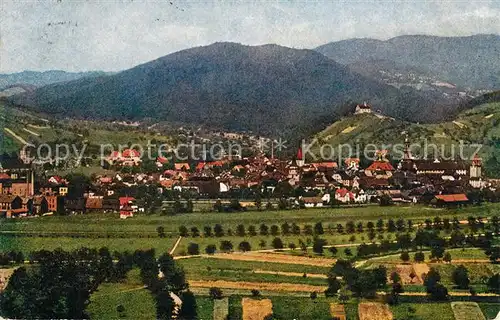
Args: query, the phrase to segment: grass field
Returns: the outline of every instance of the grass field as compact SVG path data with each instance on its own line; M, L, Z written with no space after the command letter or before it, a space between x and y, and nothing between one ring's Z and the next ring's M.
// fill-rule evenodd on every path
M500 204L486 204L482 206L472 206L454 209L440 209L421 206L398 206L386 207L374 206L358 207L320 208L296 210L268 211L253 211L229 213L204 212L198 212L190 214L180 214L175 216L149 215L137 215L132 219L120 220L117 214L101 214L97 213L84 215L43 217L38 219L12 220L5 220L0 226L0 231L6 230L17 231L62 231L109 232L132 232L148 234L155 234L157 226L163 226L166 232L178 233L179 226L183 225L189 228L196 225L202 232L204 226L213 226L220 223L226 230L231 228L234 233L238 224L251 225L258 227L262 222L270 226L274 224L280 226L283 222L294 223L301 225L322 222L325 229L330 225L334 228L339 223L344 224L350 220L357 222L375 222L380 218L385 220L402 218L406 220L411 218L414 223L421 222L428 218L432 219L437 216L442 217L465 219L469 216L486 217L498 214Z
M197 311L198 319L199 320L212 320L213 318L214 301L210 298L205 296L196 296Z
M390 307L393 313L394 319L403 319L426 320L430 319L435 320L455 320L451 306L449 302L444 302L440 303L404 303ZM411 315L415 316L412 318L408 317ZM414 312L409 311L414 309Z
M8 237L0 235L0 242L2 251L21 250L27 257L31 252L43 249L48 250L52 250L59 248L69 251L83 247L92 248L96 248L107 247L111 252L118 251L122 252L127 250L132 252L137 249L149 249L154 248L158 254L170 251L174 244L175 239L165 238L92 238L79 238L59 237L55 238L47 237Z
M139 278L139 271L136 269L130 271L125 282L121 283L107 283L101 284L97 290L90 296L90 303L86 309L91 319L139 319L144 320L156 318L156 311L153 297L148 289L144 289L142 283ZM120 313L116 309L120 305L124 306L124 311Z
M500 311L500 303L478 303L483 313L486 317L488 319L495 319L495 318Z

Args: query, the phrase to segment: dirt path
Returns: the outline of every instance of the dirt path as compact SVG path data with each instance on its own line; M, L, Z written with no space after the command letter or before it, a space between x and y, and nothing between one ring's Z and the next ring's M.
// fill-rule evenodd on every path
M303 284L281 283L257 282L244 282L239 281L237 282L221 280L210 281L196 280L190 280L189 283L190 287L205 288L218 287L224 289L237 289L250 290L255 289L265 291L295 292L323 292L328 287L324 286L318 286Z
M181 237L180 235L173 247L170 252L170 255L173 255L177 247L180 243L182 239L182 235Z
M21 143L24 145L25 145L29 143L24 139L18 135L10 129L6 127L5 126L4 130L16 139Z
M211 255L201 255L204 257L231 260L246 261L269 262L292 264L305 265L325 267L331 267L336 261L336 259L320 258L312 258L301 256L296 256L284 254L270 253L250 252L245 253L223 253Z
M23 130L35 136L39 137L41 135L37 133L26 128L23 128Z
M262 274L280 275L285 276L299 277L303 277L304 273L294 272L289 272L271 271L256 269L258 270L253 270L253 273ZM309 278L317 278L326 279L327 275L324 274L306 273L306 277Z

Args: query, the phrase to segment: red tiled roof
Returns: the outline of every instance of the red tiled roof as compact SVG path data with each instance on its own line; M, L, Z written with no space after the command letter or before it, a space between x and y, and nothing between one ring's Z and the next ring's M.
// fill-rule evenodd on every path
M128 205L128 203L135 200L135 198L131 197L120 197L119 199L121 207L122 206Z
M206 163L204 162L199 162L196 166L196 170L198 170L198 171L203 169L205 167Z
M166 157L162 157L160 156L158 157L157 158L157 162L160 162L162 164L168 163L169 161Z
M321 162L319 163L312 163L312 165L316 168L337 168L338 166L337 162Z
M176 170L180 170L184 169L189 170L190 168L190 167L189 163L175 163L174 166Z
M4 173L0 173L0 180L10 179L10 176L8 174Z
M388 162L382 161L374 161L367 169L367 170L374 171L380 170L383 171L394 171L394 167Z
M451 194L449 195L436 195L436 198L445 202L465 202L469 200L465 194Z
M140 157L140 155L139 151L132 149L125 149L123 152L123 157L131 158L132 157Z

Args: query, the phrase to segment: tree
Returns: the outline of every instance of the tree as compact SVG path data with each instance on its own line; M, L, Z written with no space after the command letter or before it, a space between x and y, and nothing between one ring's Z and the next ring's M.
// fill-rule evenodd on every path
M496 273L496 274L489 278L487 282L488 290L491 292L498 294L500 294L500 273Z
M383 231L384 229L384 223L382 219L379 219L376 224L377 230L379 233Z
M263 239L261 239L259 243L259 247L262 249L264 249L267 245L266 241Z
M207 245L206 249L205 247L205 252L210 255L215 253L216 251L216 246L213 244L209 244L211 245Z
M199 229L195 226L194 225L191 229L191 233L192 237L199 237L200 235Z
M431 259L435 259L439 260L439 259L443 258L445 249L440 245L434 245L431 249L431 253L430 257Z
M279 227L276 225L272 225L270 229L270 231L271 235L276 236L279 234Z
M286 236L290 234L291 230L291 229L290 225L286 222L281 225L281 227L282 235Z
M185 237L187 237L189 233L188 229L186 228L188 227L182 226L179 227L179 232L180 236Z
M180 298L181 298L182 301L182 305L180 310L178 319L187 320L194 320L198 318L197 311L197 305L195 296L190 290L186 290L188 291L183 292Z
M327 241L324 239L319 238L315 237L313 243L313 251L314 253L322 255L324 250L324 246L328 245L327 244Z
M164 290L162 290L157 294L155 298L156 302L156 318L159 319L163 320L167 320L171 319L172 312L174 304L174 303L168 291Z
M176 264L173 258L170 254L166 253L158 257L158 266L159 270L163 273L164 279L172 292L176 293L180 292L188 287L184 271L181 266ZM155 276L157 277L158 272Z
M204 237L212 237L213 233L212 235L212 230L211 226L205 226L204 229Z
M444 255L443 260L448 263L451 263L452 259L452 257L450 253L449 252L445 252Z
M209 290L209 295L213 300L222 299L223 295L222 290L220 288L216 287L211 287Z
M310 297L313 301L314 300L317 298L317 293L315 292L311 292Z
M296 235L300 235L301 231L299 226L295 223L292 223L292 228L291 226L292 232L292 234Z
M233 245L231 241L227 240L222 240L220 243L220 250L223 252L229 252L233 250Z
M256 228L254 225L250 225L248 228L248 234L251 236L255 236L257 235Z
M292 250L293 252L296 248L296 244L292 242L290 242L288 246L288 248Z
M468 274L468 270L463 265L459 265L453 272L452 277L453 281L457 286L460 289L467 289L469 288L470 280Z
M224 236L224 232L223 228L220 224L216 224L214 227L214 233L216 237L222 237Z
M409 253L405 251L406 252L401 253L400 257L402 261L406 263L407 262L411 259L410 258Z
M424 286L426 287L427 293L431 293L432 289L436 286L439 281L440 283L441 277L439 273L435 268L431 268L429 272L427 274L424 279Z
M158 237L163 238L165 237L165 231L163 226L158 226L156 230L157 230Z
M251 295L254 297L259 297L260 295L260 291L256 289L252 289L251 291Z
M260 235L265 236L267 236L269 233L269 227L267 225L263 224L261 224L259 228L259 231Z
M324 231L323 226L321 222L317 222L314 227L314 232L316 235L320 235L324 234Z
M425 260L425 256L423 252L419 251L420 252L416 252L414 256L414 261L418 263L420 263L424 261Z
M273 248L276 249L283 249L284 246L282 240L278 237L277 237L273 239L272 244Z
M349 233L354 233L355 231L355 225L353 221L348 221L346 224L346 232Z
M401 279L400 275L396 272L392 272L390 276L390 280L394 283L398 283L402 280Z
M440 283L437 283L431 290L430 294L429 296L431 300L438 301L443 301L448 299L448 290L445 286Z
M306 235L313 235L314 231L313 233L313 227L311 225L307 224L308 225L305 225L303 229L303 233Z
M336 256L337 252L338 254L338 249L336 247L332 246L333 247L329 247L328 249L332 255L332 256Z
M240 224L239 224L236 229L236 234L240 237L244 237L246 234L244 225Z
M199 245L196 243L189 243L187 250L188 254L191 255L199 255Z
M247 241L244 241L240 242L240 243L238 247L240 251L244 252L251 251L251 246L249 242Z
M344 254L347 256L352 256L352 250L349 248L345 248L344 250Z
M394 232L396 231L396 227L395 223L393 219L389 219L387 226L388 233L389 232Z

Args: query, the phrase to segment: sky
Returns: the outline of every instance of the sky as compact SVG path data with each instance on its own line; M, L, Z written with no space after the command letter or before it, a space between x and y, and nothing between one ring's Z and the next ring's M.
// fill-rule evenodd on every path
M47 70L84 71L96 70L111 71L120 71L174 52L192 47L206 45L216 42L229 41L252 45L272 43L297 48L313 48L329 42L353 38L373 38L385 40L398 35L419 34L446 36L464 36L481 33L500 34L500 0L478 1L417 0L411 1L250 1L184 1L168 0L148 1L114 0L98 1L54 0L23 1L0 0L0 73L11 73L26 70L43 71Z

